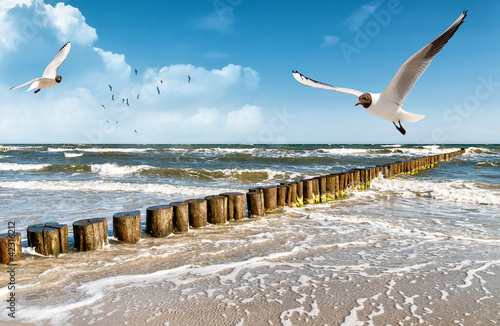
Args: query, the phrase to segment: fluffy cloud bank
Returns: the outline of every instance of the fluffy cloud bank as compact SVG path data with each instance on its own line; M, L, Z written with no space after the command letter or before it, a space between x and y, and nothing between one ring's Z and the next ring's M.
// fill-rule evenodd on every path
M255 131L263 121L265 113L261 107L249 104L251 95L258 87L260 80L259 73L252 68L230 63L213 69L187 64L174 64L163 67L147 69L136 76L127 62L125 55L94 46L98 38L98 31L87 24L85 18L78 8L62 3L54 5L47 4L42 0L0 0L0 28L4 33L0 34L0 58L3 54L8 61L3 64L17 74L15 80L0 77L0 95L3 100L0 106L0 141L4 143L28 142L99 143L167 142L245 142L248 133ZM61 68L63 84L44 90L40 94L25 93L21 90L7 91L12 86L38 76L32 70L22 71L24 61L32 60L31 52L35 49L47 55L54 55L58 48L70 40L73 45L70 55ZM40 74L47 63L43 60L35 60ZM114 87L111 92L108 83ZM9 67L10 62L16 66Z

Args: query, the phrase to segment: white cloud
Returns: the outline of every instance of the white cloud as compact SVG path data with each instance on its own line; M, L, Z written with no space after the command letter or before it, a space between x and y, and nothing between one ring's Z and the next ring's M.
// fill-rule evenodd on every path
M359 9L346 19L346 22L349 26L351 30L356 30L360 28L371 14L376 11L377 8L382 4L382 0L375 0L377 1L372 1L366 4L359 8Z
M2 47L10 51L16 50L17 46L20 42L24 40L21 29L15 27L19 24L15 17L9 17L8 14L10 10L16 7L20 7L24 5L30 5L33 0L2 0L0 3L0 31L2 31L0 34L0 52L2 49ZM25 17L22 23L29 22Z
M229 131L240 133L246 133L261 125L263 119L262 110L260 107L254 106L248 104L239 110L232 111L227 114L226 125Z
M326 35L328 36L324 36L324 41L321 46L322 47L327 47L334 46L338 44L340 39L337 36L333 35Z
M114 73L117 77L122 78L129 78L131 71L131 67L127 64L125 59L125 55L121 54L112 53L111 51L106 51L102 49L94 47L94 51L97 52L102 59L105 65L108 72Z
M78 9L60 2L54 7L50 5L44 5L45 12L49 19L49 25L56 29L57 33L56 34L59 41L64 42L70 41L81 44L91 44L97 40L97 34L95 28L91 27L85 22L85 18Z
M196 114L192 116L187 118L184 123L192 130L198 130L194 128L206 126L212 126L220 120L220 116L218 110L213 108L211 109L202 107L198 109Z

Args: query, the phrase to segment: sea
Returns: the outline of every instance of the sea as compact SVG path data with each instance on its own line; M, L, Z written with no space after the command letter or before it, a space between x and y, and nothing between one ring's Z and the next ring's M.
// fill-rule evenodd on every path
M22 235L23 259L12 265L0 265L0 324L7 322L41 325L286 325L500 325L500 145L470 144L437 145L377 144L214 145L102 145L96 146L30 144L22 145L0 144L0 234L13 228ZM344 199L313 205L283 208L259 218L252 218L194 229L184 234L173 234L165 238L152 238L143 233L139 244L123 244L112 236L112 215L118 212L140 210L144 231L146 209L151 206L233 191L245 192L256 186L272 185L326 174L455 151L465 148L465 154L414 175L403 175L390 179L376 178L369 189L351 192ZM73 243L72 222L82 219L104 217L108 219L109 245L102 250L87 252L70 251L57 257L43 257L27 246L26 229L31 224L54 222L68 225L70 247ZM6 301L15 296L15 303Z

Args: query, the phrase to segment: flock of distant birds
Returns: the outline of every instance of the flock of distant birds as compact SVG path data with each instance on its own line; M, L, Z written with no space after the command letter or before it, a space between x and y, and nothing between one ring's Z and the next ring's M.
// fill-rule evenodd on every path
M126 104L129 108L130 106L129 99L127 98L122 98L122 104ZM161 92L159 86L156 87L156 88L158 95L161 95ZM191 83L191 79L192 79L190 75L187 75L187 79L188 83ZM110 92L113 92L113 86L109 84L108 85ZM110 100L115 101L115 96L113 93ZM136 69L134 69L135 75L136 77L138 74L138 70ZM136 99L137 100L141 99L140 98L140 94L137 94ZM103 109L106 109L105 105L103 103L102 105ZM137 134L138 134L137 130L135 128L134 132ZM160 80L160 84L163 84L163 80ZM119 124L118 120L115 120L117 125L118 124ZM109 120L106 120L107 123L110 124Z

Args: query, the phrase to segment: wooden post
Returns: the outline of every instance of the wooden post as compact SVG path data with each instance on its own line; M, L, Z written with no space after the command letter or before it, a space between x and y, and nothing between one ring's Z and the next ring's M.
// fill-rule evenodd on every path
M264 204L265 210L266 212L270 212L276 210L278 204L277 186L263 186L258 188L262 193L263 191L264 199Z
M318 178L314 178L312 179L313 189L314 203L320 203L320 185L319 180Z
M36 252L42 255L49 256L49 255L57 257L62 253L68 253L68 236L67 225L62 225L55 222L50 222L43 224L37 224L28 226L27 230L28 246L35 248Z
M317 180L318 184L318 196L319 201L317 202L325 202L327 201L326 186L327 180L325 176L320 176L315 178Z
M14 263L22 259L21 232L13 232L9 233L0 234L0 263L5 264Z
M246 197L244 193L236 192L229 192L220 194L220 195L228 197L227 204L228 220L238 220L246 218Z
M313 183L313 179L304 179L303 181L302 179L303 185L303 192L304 204L314 204L314 200Z
M297 198L296 200L298 205L301 206L304 204L303 185L303 181L297 181Z
M264 197L262 192L258 191L256 191L246 192L247 200L249 216L252 217L260 216L264 216L265 209L264 204Z
M207 196L204 198L207 202L207 218L209 223L214 224L223 224L227 223L228 217L227 219L227 214L228 198L225 196L215 195L217 196Z
M207 212L207 203L205 199L197 198L199 199L191 199L186 201L189 206L189 217L190 225L194 228L198 228L207 226L208 217Z
M146 233L151 236L159 238L168 236L172 233L173 229L173 210L172 206L168 205L158 205L156 206L152 206L147 208L146 213Z
M174 232L179 233L185 233L189 231L189 210L188 203L184 202L173 202L169 204L172 208L173 212L173 222Z
M331 174L326 176L326 194L327 200L330 200L335 199L335 174Z
M292 182L287 184L287 196L288 200L287 205L291 207L295 207L297 202L297 184L296 182Z
M74 245L76 250L81 251L85 251L101 249L108 244L108 235L107 218L93 218L91 219L87 219L79 220L73 223Z
M113 216L113 234L115 238L120 241L127 243L136 243L140 240L141 236L141 220L140 211L136 210L136 211L123 212L115 213Z
M287 187L283 185L279 185L281 186L277 186L277 207L282 207L286 205L287 203Z

